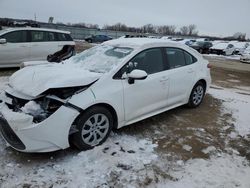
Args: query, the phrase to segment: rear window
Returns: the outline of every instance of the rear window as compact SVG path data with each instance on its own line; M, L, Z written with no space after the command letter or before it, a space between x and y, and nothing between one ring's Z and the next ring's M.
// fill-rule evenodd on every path
M189 65L194 63L198 60L190 54L188 52L184 51L185 61L186 59L186 64Z
M58 33L58 40L61 41L73 41L72 37L68 34L62 33Z
M184 66L186 65L185 58L183 51L181 49L173 48L166 48L166 51L167 59L170 69L172 69Z

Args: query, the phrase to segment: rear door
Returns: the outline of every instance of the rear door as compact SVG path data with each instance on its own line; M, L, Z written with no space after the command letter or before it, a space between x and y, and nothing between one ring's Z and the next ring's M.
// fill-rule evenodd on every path
M75 43L70 35L71 34L63 33L57 33L57 44L58 50L60 50L64 47L62 46L69 45L75 45Z
M59 49L58 45L59 45L56 38L56 33L52 32L44 31L31 30L33 31L30 31L31 45L30 56L30 60L46 60L48 55L57 52Z
M168 102L168 106L177 106L186 102L187 98L189 95L191 90L194 83L196 66L197 66L195 62L197 61L192 55L185 51L181 49L177 48L165 48L165 53L167 61L169 68L168 73L170 85L169 84Z
M28 38L27 31L23 30L18 30L20 31L13 31L5 34L0 37L1 38L5 38L7 42L4 44L0 44L0 66L3 67L14 67L19 66L21 62L29 60L30 43L28 42Z

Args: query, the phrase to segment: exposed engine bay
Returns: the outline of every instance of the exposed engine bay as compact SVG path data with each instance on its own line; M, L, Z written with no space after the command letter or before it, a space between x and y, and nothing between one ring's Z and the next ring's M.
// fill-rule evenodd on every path
M40 95L38 97L31 100L22 99L14 96L6 92L5 94L8 99L9 97L11 102L5 102L8 107L15 112L19 112L27 114L33 116L33 121L34 123L38 123L46 119L47 118L63 105L65 105L69 106L68 101L72 96L85 90L89 86L79 86L79 87L57 88L50 89L46 91Z

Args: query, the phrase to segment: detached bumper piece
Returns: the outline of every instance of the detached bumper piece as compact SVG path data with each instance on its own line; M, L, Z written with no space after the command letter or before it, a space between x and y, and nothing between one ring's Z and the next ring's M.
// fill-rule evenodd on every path
M0 131L5 140L13 147L19 150L24 150L26 149L24 144L22 142L14 132L11 128L6 120L2 117L0 117Z

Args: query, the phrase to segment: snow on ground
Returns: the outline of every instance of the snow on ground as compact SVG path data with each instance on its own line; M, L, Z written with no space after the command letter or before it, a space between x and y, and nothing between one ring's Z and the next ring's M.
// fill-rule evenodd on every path
M204 54L202 55L206 57L217 58L223 59L236 60L240 60L240 55L233 55L227 56L223 55L211 54Z
M203 153L210 154L210 159L191 159L185 162L181 160L175 162L178 168L173 168L168 165L169 161L162 159L155 150L158 146L150 140L144 139L140 139L134 136L130 136L123 134L113 134L104 144L92 150L85 151L78 153L70 153L60 158L53 158L42 161L36 161L18 162L19 156L13 157L11 153L15 153L3 144L3 140L0 138L0 153L1 157L0 170L0 187L56 187L132 187L137 187L180 188L196 188L204 187L208 188L221 187L234 188L232 187L250 188L250 169L249 162L236 151L231 154L221 153L212 145L202 150ZM208 91L214 98L222 99L222 113L230 113L233 117L232 123L233 123L237 134L244 136L250 134L250 88L247 87L235 89L228 89L215 86ZM162 166L163 173L167 174L172 178L163 180L154 170L155 165ZM0 77L0 90L2 90L8 81L8 77ZM183 145L184 150L189 151L192 149L190 145ZM161 183L156 183L158 179Z
M220 154L218 152L217 156L212 156L210 160L198 159L189 160L183 165L183 169L172 173L171 176L175 178L178 181L168 181L160 183L151 187L166 188L184 188L182 187L189 188L232 188L236 187L245 188L250 188L250 183L249 179L250 175L250 171L249 162L244 158L236 155Z
M218 89L216 87L212 88L209 89L209 94L210 94L214 97L222 100L223 102L224 107L223 112L226 113L232 114L234 121L232 122L236 131L239 135L244 137L245 136L250 134L250 93L249 93L245 91L241 92L241 90L233 89L219 88L218 86Z
M92 150L84 151L72 156L68 156L59 161L51 161L39 166L31 168L13 162L9 162L4 166L1 167L1 171L4 171L4 174L1 174L2 186L0 180L0 187L23 187L24 185L34 187L49 187L53 185L53 187L82 187L86 188L99 187L109 187L112 185L115 187L119 187L136 186L139 182L143 183L148 178L150 171L147 167L153 161L157 161L157 156L154 152L154 149L157 145L146 139L138 139L134 137L125 135L112 135L104 144Z
M9 78L8 76L3 76L5 77L0 77L0 93L2 91L8 82Z

